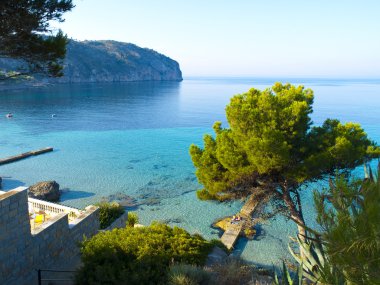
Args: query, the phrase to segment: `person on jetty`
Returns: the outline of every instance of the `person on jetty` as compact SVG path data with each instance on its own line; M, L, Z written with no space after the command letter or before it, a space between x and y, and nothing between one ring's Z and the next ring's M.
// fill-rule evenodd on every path
M234 214L231 220L231 223L234 224L242 220L242 217L241 219L240 215L235 216Z

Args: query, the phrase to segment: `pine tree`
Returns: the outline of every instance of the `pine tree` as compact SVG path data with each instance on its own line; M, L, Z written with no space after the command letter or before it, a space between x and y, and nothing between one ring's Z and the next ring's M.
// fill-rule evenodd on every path
M331 263L340 270L349 284L380 284L380 182L379 178L380 172L380 168L376 179L371 176L363 181L359 180L349 181L340 175L335 182L330 182L330 187L328 191L321 192L315 192L315 203L318 214L318 222L323 229L322 238Z
M60 31L54 33L50 25L51 21L55 21L62 22L64 13L72 9L73 5L71 0L2 0L0 3L0 58L9 58L21 60L24 64L22 69L9 74L0 69L0 79L4 80L13 77L35 73L39 73L56 77L62 75L62 64L66 51L67 37Z
M199 199L211 199L220 201L245 197L251 194L260 192L261 200L266 201L265 196L270 198L275 210L273 214L280 212L295 222L301 235L305 235L305 222L303 216L300 192L308 183L334 175L338 172L348 172L357 166L376 157L380 154L380 149L372 142L368 138L366 134L359 124L349 123L343 124L336 120L327 119L322 126L313 126L310 116L314 97L312 90L286 84L276 83L272 88L261 91L253 88L246 93L234 96L226 108L226 112L229 128L222 128L220 121L214 124L215 136L205 135L203 148L193 145L189 148L198 181L205 187L197 192Z

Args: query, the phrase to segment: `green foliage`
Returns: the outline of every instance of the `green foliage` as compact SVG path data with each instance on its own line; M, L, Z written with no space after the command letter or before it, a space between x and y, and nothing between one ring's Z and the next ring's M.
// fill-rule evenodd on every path
M199 265L204 263L213 245L198 235L192 235L180 228L176 227L172 228L166 225L153 222L152 226L135 228L129 227L100 233L88 240L84 242L81 249L83 266L77 273L77 284L167 284L167 275L169 266L172 262Z
M196 281L195 281L186 275L184 274L181 274L177 275L171 275L169 280L169 284L172 285L197 285Z
M299 270L301 270L304 277L305 277L314 284L337 284L335 285L343 284L344 280L343 275L339 271L336 266L332 264L329 258L326 254L321 241L317 238L311 238L311 235L309 233L309 237L305 239L300 239L298 236L297 239L293 240L298 246L302 252L302 254L298 254L294 252L293 248L289 245L289 251L299 264Z
M96 204L99 208L99 212L100 228L103 229L107 228L109 226L118 218L125 212L124 208L117 203L114 203L102 202L97 204Z
M310 115L313 111L312 106L314 97L312 90L287 84L276 83L273 87L262 91L252 88L246 93L234 96L226 108L226 112L229 128L222 128L220 121L214 124L215 137L205 134L203 148L195 145L190 145L190 154L195 167L198 180L204 187L196 193L201 200L210 199L222 201L244 197L261 191L263 195L260 200L273 202L275 213L281 212L298 224L301 232L304 222L299 192L303 185L329 175L333 176L338 172L347 172L369 160L380 155L380 148L368 139L366 134L360 125L352 123L342 124L336 120L326 120L322 126L312 126Z
M322 237L325 243L326 250L330 260L339 270L349 284L380 284L380 183L379 179L366 179L362 181L355 180L348 182L346 178L340 175L334 182L330 181L330 188L321 193L315 192L315 200L318 216L317 220L323 229Z
M135 227L133 226L138 223L139 219L137 213L133 212L128 212L127 225L127 226L131 227Z
M210 278L210 273L204 270L199 266L184 264L178 264L170 266L169 279L169 284L174 285L193 285L209 284Z
M220 122L214 123L215 139L210 135L205 135L203 149L195 145L190 146L190 152L196 171L197 178L205 188L197 195L204 199L223 199L227 196L231 198L245 196L247 190L251 189L258 180L262 181L279 179L297 183L301 183L319 178L325 174L334 174L336 170L352 169L380 153L358 124L348 123L344 125L335 120L326 120L322 127L311 127L311 120L309 116L312 112L313 94L312 90L285 84L276 83L272 88L261 91L252 88L246 93L234 96L226 108L226 114L230 128L223 129Z
M0 56L9 58L20 59L26 62L27 66L22 71L11 74L4 73L0 74L0 79L5 79L17 76L36 72L50 75L51 76L62 76L62 61L66 52L67 37L60 31L54 34L50 25L52 21L63 21L62 17L65 12L69 11L74 7L71 0L20 0L16 1L12 0L2 0L0 3L0 17L1 21L0 30Z
M299 267L297 269L296 275L292 278L288 269L286 266L284 261L283 260L283 265L282 272L281 277L282 275L281 282L279 280L278 276L276 272L274 272L274 284L277 285L302 285L303 283L303 276L302 265Z

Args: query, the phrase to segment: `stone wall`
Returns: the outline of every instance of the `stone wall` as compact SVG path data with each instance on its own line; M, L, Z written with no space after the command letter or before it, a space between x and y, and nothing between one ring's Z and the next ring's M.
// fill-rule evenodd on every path
M26 191L22 192L14 190L1 195L0 196L0 264L1 268L0 275L0 284L23 284L21 280L20 276L26 276L29 270L32 260L31 256L27 254L27 248L32 246L32 240L27 204L27 196Z
M28 210L28 200L26 188L19 188L0 195L0 284L15 284L19 285L26 284L37 284L37 269L54 269L63 270L74 269L79 262L79 251L78 242L82 241L84 236L90 237L97 233L99 229L99 225L98 208L93 206L87 207L85 212L69 225L67 213L60 213L45 223L35 231L31 231Z
M108 227L104 230L111 230L117 228L125 228L128 218L128 212L126 211Z

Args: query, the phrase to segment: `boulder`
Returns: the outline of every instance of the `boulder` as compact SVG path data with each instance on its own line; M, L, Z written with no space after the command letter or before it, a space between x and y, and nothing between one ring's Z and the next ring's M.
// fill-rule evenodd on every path
M59 184L55 181L46 181L42 182L39 182L29 187L29 191L28 193L29 197L48 201L54 202L58 201L60 197Z

